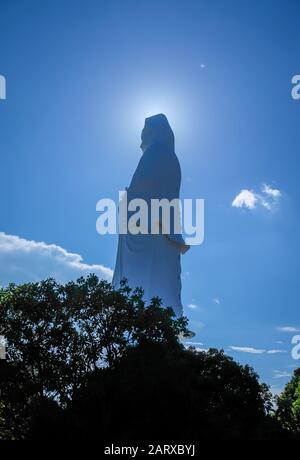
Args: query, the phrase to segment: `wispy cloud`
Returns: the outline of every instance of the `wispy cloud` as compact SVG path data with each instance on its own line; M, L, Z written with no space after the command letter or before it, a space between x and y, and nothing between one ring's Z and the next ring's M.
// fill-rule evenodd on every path
M287 333L293 333L300 332L300 329L296 327L292 326L282 326L284 327L279 327L278 326L277 331Z
M290 373L286 371L274 370L273 373L273 377L274 379L289 378L291 377L291 373Z
M194 309L198 309L200 307L198 305L194 303L191 303L187 305L187 307L194 310Z
M205 308L198 303L195 299L191 299L191 301L188 305L187 303L187 308L189 308L191 310L197 310L199 312L204 312L205 310Z
M253 354L274 354L287 353L287 351L286 350L274 349L269 349L271 350L265 349L260 349L252 347L232 346L228 346L229 350L237 352Z
M287 351L286 350L276 349L270 349L272 350L267 350L267 354L278 354L287 353Z
M272 199L277 199L281 197L281 192L280 190L271 188L269 185L265 184L263 184L262 191L264 193L268 196L274 198Z
M230 346L229 346L228 348L233 351L245 353L256 354L262 354L266 353L266 350L263 349L259 349L251 347Z
M50 277L54 277L60 282L66 282L88 274L93 273L104 279L111 280L113 271L111 269L99 264L90 264L84 263L82 257L78 254L69 252L57 245L43 242L38 242L24 239L18 236L9 235L0 231L0 285L6 285L10 282L22 283L25 282L38 281Z
M244 208L249 210L253 210L258 207L262 207L270 211L274 211L282 194L280 190L272 188L272 187L264 183L262 187L260 193L247 189L242 189L232 202L232 206L236 208Z
M203 343L201 342L188 341L187 343L186 341L184 345L186 349L188 349L193 348L195 351L200 352L207 352L210 350L207 348L203 348Z

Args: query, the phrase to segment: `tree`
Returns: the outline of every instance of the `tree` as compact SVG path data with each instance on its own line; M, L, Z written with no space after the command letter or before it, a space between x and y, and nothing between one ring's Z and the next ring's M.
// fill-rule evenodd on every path
M239 365L221 351L198 352L194 349L186 349L165 344L150 342L128 350L114 369L101 369L88 376L88 383L73 401L67 412L68 430L64 435L72 439L96 439L119 443L144 441L169 442L175 439L185 443L211 439L259 439L272 438L274 431L279 434L280 428L274 426L269 415L271 396L266 386L259 383L257 376L250 367Z
M7 360L0 362L0 399L4 405L3 413L11 432L11 437L22 438L27 431L32 407L41 401L50 400L57 402L61 407L66 407L83 385L86 375L102 367L113 367L127 349L146 341L178 343L178 334L187 332L185 318L175 319L171 309L161 309L159 299L153 299L152 304L146 307L142 299L142 291L129 289L125 281L119 291L114 291L110 284L92 275L87 278L61 285L51 279L37 283L31 283L18 286L12 284L5 288L0 288L0 335L5 336L7 348Z
M267 387L259 382L258 377L250 367L240 365L220 351L199 352L192 348L186 349L177 337L188 334L186 317L176 319L171 308L161 308L159 299L153 299L150 305L145 305L140 288L133 291L124 282L120 290L115 291L110 284L92 275L64 285L51 280L17 286L13 284L0 290L0 334L6 337L7 361L0 361L0 438L4 439L69 440L77 439L119 442L160 441L194 441L210 439L270 439L286 436L271 414L271 396Z
M283 393L278 397L277 402L278 407L276 412L276 416L283 426L288 430L292 432L298 432L298 436L300 436L300 367L294 371L294 374L291 380L286 386Z

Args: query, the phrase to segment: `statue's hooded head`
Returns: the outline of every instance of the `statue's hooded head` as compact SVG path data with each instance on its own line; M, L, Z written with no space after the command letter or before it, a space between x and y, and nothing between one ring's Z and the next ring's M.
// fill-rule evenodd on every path
M154 144L158 144L163 146L168 150L174 151L174 147L175 141L174 134L170 126L166 116L163 114L159 114L145 119L145 124L141 136L142 143L141 148L144 153L146 149Z

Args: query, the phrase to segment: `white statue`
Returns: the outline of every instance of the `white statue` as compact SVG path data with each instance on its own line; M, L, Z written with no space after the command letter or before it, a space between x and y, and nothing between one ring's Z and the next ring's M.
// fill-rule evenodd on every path
M130 287L142 287L144 291L144 300L149 303L153 297L159 297L162 301L162 306L166 307L171 306L177 317L182 316L183 312L181 297L181 254L185 253L189 248L185 243L181 234L174 234L174 217L168 234L124 234L119 234L118 250L113 280L114 287L118 288L122 279L126 278ZM141 147L143 153L133 177L127 192L128 203L135 198L146 200L150 210L150 199L166 199L170 201L179 198L181 179L181 171L179 162L174 150L174 135L165 115L160 114L146 119L141 138L142 142ZM158 223L162 228L162 222Z

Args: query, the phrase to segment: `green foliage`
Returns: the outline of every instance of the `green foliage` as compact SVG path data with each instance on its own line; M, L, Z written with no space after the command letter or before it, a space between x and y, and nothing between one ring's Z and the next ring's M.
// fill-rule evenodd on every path
M277 418L286 429L290 431L300 433L300 368L294 371L294 375L290 382L286 386L284 392L278 397L277 402L278 407L276 413Z
M7 361L0 361L0 439L92 439L125 442L147 440L189 440L194 442L201 439L276 439L285 435L274 418L270 416L271 396L267 387L259 383L258 377L250 367L239 365L221 351L211 350L207 353L184 348L177 337L188 334L186 318L175 319L172 309L161 309L159 299L153 299L151 305L144 305L141 289L130 290L125 281L119 291L114 291L110 284L92 275L64 285L57 284L53 279L17 286L13 284L0 290L0 334L6 337Z
M19 286L12 284L7 288L0 288L0 335L5 336L7 348L7 361L0 361L0 400L5 401L4 415L13 436L21 438L27 430L31 407L35 400L52 399L64 407L70 402L83 383L85 376L99 368L108 366L113 367L127 349L148 341L178 344L177 335L187 333L185 318L174 319L172 309L162 309L158 299L154 299L150 306L146 307L142 299L142 290L129 290L125 281L119 291L114 291L110 284L93 275L62 286L51 279L37 283L24 284Z

